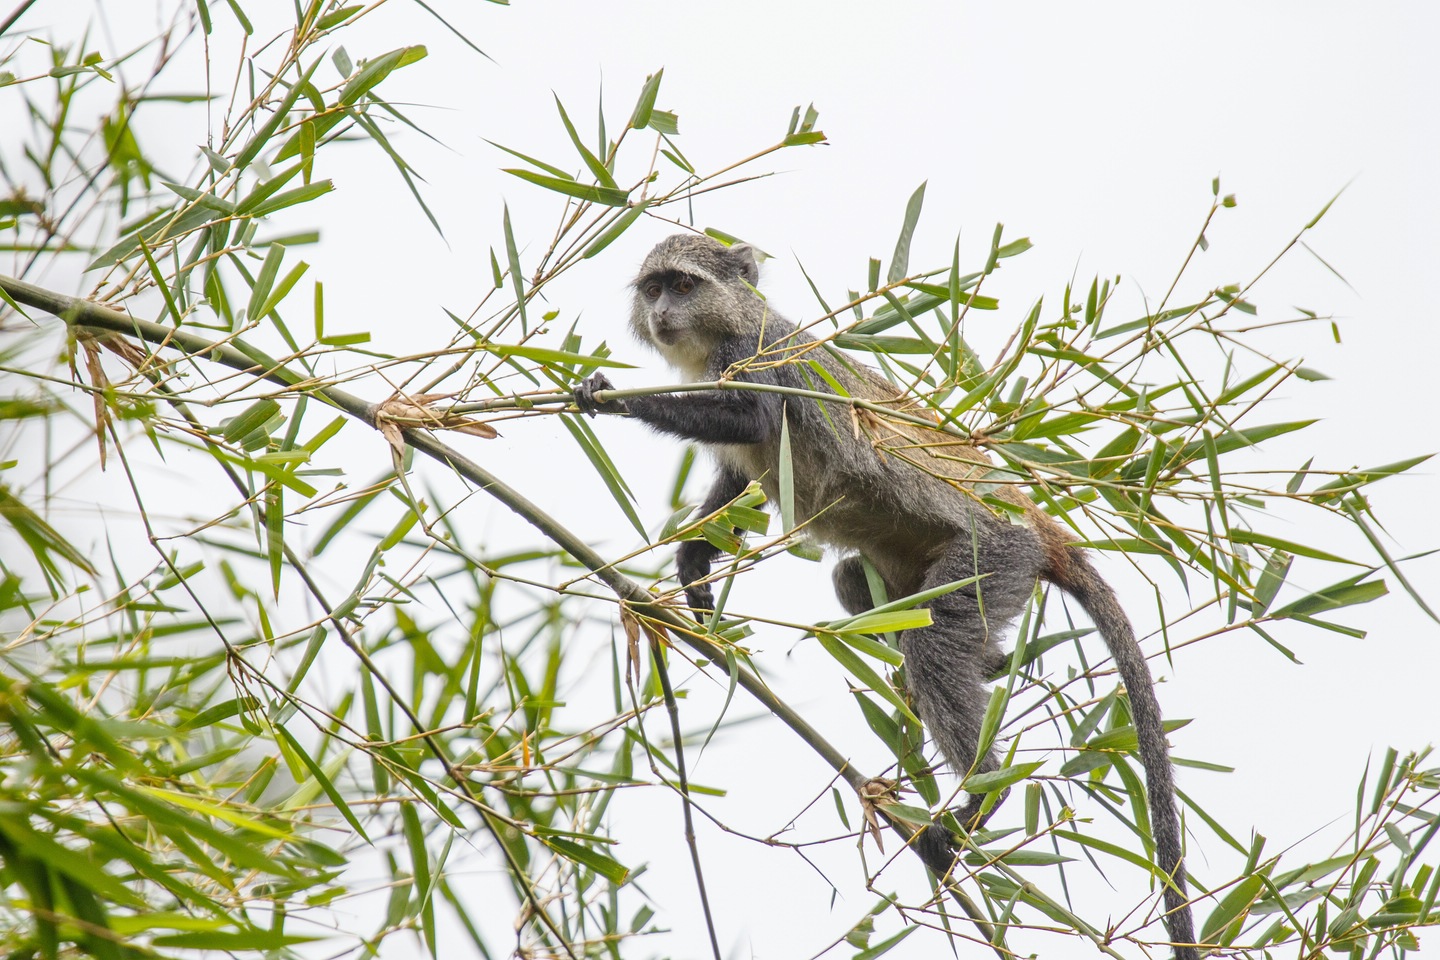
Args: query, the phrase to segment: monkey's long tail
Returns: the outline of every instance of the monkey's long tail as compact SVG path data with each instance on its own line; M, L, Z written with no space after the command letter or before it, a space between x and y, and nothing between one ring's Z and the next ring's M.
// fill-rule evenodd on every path
M1145 769L1157 867L1171 878L1163 893L1166 909L1165 924L1172 941L1178 944L1195 944L1194 926L1186 892L1186 873L1181 857L1181 828L1176 806L1174 776L1150 669L1137 643L1132 626L1108 583L1096 572L1080 549L1068 549L1062 569L1050 571L1050 579L1076 599L1097 627L1108 648L1127 691L1142 763ZM1176 960L1198 960L1199 952L1194 946L1176 946Z

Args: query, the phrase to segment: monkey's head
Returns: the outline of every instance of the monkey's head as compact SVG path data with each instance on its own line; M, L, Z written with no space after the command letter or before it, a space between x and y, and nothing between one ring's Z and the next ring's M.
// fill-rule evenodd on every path
M717 342L734 336L758 335L763 304L754 291L759 269L752 248L747 244L724 245L704 235L679 234L663 240L646 257L635 281L631 324L633 333L683 370L702 368Z

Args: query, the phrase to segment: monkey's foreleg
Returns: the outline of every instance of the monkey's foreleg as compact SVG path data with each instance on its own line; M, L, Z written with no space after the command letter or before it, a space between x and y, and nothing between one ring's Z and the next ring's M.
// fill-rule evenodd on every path
M598 403L594 396L596 392L615 389L603 374L595 373L574 389L575 406L583 413L627 413L654 428L685 439L709 443L734 444L757 444L779 442L782 403L776 395L750 390L716 390L631 397L627 401L614 400Z

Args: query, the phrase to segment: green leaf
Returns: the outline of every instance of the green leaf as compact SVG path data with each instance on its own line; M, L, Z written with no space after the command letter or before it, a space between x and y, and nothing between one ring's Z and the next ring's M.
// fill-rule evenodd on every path
M903 657L899 651L885 643L860 634L837 634L842 640L859 651L877 659L891 666L898 667L903 664Z
M782 419L778 458L779 486L779 504L783 529L789 531L794 529L796 520L795 509L793 467L786 406L782 401Z
M965 777L962 787L969 793L989 793L1003 790L1027 778L1045 764L1043 760L1010 766L996 771L971 774Z
M566 859L586 867L617 885L625 883L630 873L629 868L603 853L559 837L538 834L537 839Z
M0 484L0 522L10 527L31 552L31 556L42 569L47 580L54 586L65 581L53 557L59 557L88 573L94 574L94 568L84 555L41 517L12 494L7 486Z
M1348 472L1316 488L1309 496L1316 503L1329 503L1378 480L1397 475L1431 459L1433 453L1359 471Z
M197 950L226 951L280 951L289 946L318 941L322 937L288 934L275 930L253 929L187 932L158 936L153 941L155 946Z
M313 200L332 191L335 187L330 179L315 181L306 185L282 192L259 204L248 212L253 217L263 217L284 208Z
M395 70L419 61L427 56L427 50L422 44L398 49L369 60L365 64L356 75L346 82L340 93L339 100L340 104L350 106L356 103Z
M782 143L784 147L819 144L826 141L826 135L820 131L810 131L810 132L790 134L783 139Z
M614 178L601 160L597 157L584 145L559 98L555 94L554 99L564 126L574 145L591 173L600 184L606 187L615 188L616 184Z
M222 426L221 435L227 442L236 443L255 431L262 429L281 413L281 408L278 402L268 398L264 398L253 403L238 415L225 421Z
M507 262L515 297L515 303L521 322L522 330L528 331L528 320L526 310L526 299L524 295L524 281L519 260L518 248L515 240L507 203L502 208L502 223L507 253Z
M1258 444L1265 440L1309 427L1317 421L1312 419L1299 421L1270 424L1241 430L1228 430L1215 437L1215 452L1220 455ZM1181 462L1188 463L1205 454L1205 439L1188 442L1176 455Z
M662 68L654 74L648 77L643 87L629 123L630 127L637 130L642 129L650 125L658 93L663 77L664 69Z
M531 171L505 167L504 171L545 189L585 201L616 207L623 207L629 204L629 192L615 187L582 184L576 181L538 174Z
M667 137L674 137L679 135L678 124L678 117L675 113L657 109L652 111L649 123L650 128ZM683 157L678 156L679 152L672 141L666 140L672 149L660 151L688 173L695 173L694 168Z
M632 369L634 365L588 353L580 353L539 347L501 344L482 339L474 344L476 348L500 357L518 357L535 361L544 364L562 365L579 364L585 367L598 367Z
M918 929L919 925L912 925L904 928L898 933L855 954L852 960L875 960L891 950Z
M995 256L997 260L1011 257L1021 254L1030 249L1033 245L1029 238L1021 238L999 247L995 252Z
M1264 879L1258 875L1251 875L1240 881L1222 898L1203 924L1199 940L1205 942L1227 942L1235 936L1264 887ZM1220 939L1223 930L1227 935Z
M1254 603L1251 614L1258 617L1264 615L1283 584L1293 561L1293 557L1288 553L1277 550L1272 552L1262 572L1254 592Z
M584 259L592 258L607 247L622 235L645 211L649 207L650 201L646 200L631 207L619 216L609 227L587 246L582 255Z
M114 903L142 907L144 900L103 869L103 864L78 850L73 850L57 841L49 835L36 830L19 817L0 814L0 835L29 857L43 864L51 870L67 875L88 886Z
M926 183L922 182L912 195L908 202L901 232L898 238L887 278L889 283L893 284L906 277L909 267L909 258L913 236L923 204Z
M302 164L298 163L273 174L258 182L233 208L232 212L244 215L251 213L254 209L277 193L299 174L303 168Z
M1056 839L1070 841L1087 848L1097 850L1147 871L1154 875L1160 873L1149 859L1122 846L1087 835L1064 829L1057 829L1050 832Z
M983 716L978 743L977 754L982 757L986 755L998 732L1009 699L1010 691L1006 686L1000 685L991 689L986 710Z
M1073 862L1074 858L1044 851L1024 850L1005 850L989 851L984 850L977 852L967 852L964 857L965 861L972 866L983 866L994 863L1000 863L1013 867L1036 866L1051 866L1069 862Z
M1270 616L1277 618L1308 616L1347 606L1370 602L1388 594L1388 585L1382 580L1359 582L1360 577L1345 580L1309 594L1272 612Z
M906 630L927 626L933 623L933 618L929 608L913 608L915 609L876 610L842 621L831 624L828 629L838 634L883 633Z
M1320 221L1328 212L1334 202L1336 202L1344 191L1343 187L1342 190L1338 192L1328 201L1324 205L1318 213L1306 224L1304 229L1308 231L1316 226Z
M277 723L272 726L273 730L289 747L292 752L301 762L332 803L360 838L364 840L367 844L371 842L363 827L330 779L311 756L301 746L283 725Z
M1138 735L1132 723L1098 734L1084 745L1085 749L1095 751L1121 751L1134 754L1138 748ZM1162 721L1162 730L1167 734L1191 724L1192 719L1170 719Z
M308 264L302 261L292 268L280 282L273 289L255 313L249 315L253 317L259 317L268 316L279 304L308 269ZM367 333L358 336L369 338Z
M648 540L648 534L632 504L633 496L618 470L589 427L576 417L566 416L561 418L563 423L603 481L615 501L642 539Z
M1297 555L1330 562L1358 566L1362 565L1355 562L1324 551L1301 544L1252 531L1233 529L1228 537L1234 543L1253 544L1263 546Z
M222 820L263 836L286 841L294 839L293 831L280 829L269 822L259 821L223 804L213 802L183 792L140 785L136 788L161 801L210 817Z
M891 715L860 691L851 690L867 724L880 740L897 756L901 754L903 747L902 737L900 728Z
M270 117L250 139L236 157L233 165L235 170L244 170L264 148L270 145L270 141L283 122L287 119L301 92L309 83L315 72L325 60L317 57L298 79L290 85L285 95ZM231 7L238 12L238 8L232 2ZM250 32L246 23L246 33Z
M209 208L227 216L236 213L237 207L235 203L216 197L212 192L197 190L183 185L161 180L162 185L187 201Z
M569 173L560 168L492 141L486 140L486 142L511 155L541 169L558 178L573 181L574 177Z
M920 720L899 696L892 686L882 678L848 646L834 637L820 632L816 637L821 646L862 684L889 703L903 715L918 724Z

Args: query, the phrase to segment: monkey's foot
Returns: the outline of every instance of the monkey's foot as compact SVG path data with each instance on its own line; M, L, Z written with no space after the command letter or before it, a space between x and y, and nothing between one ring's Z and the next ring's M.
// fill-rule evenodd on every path
M958 852L949 830L938 824L932 824L921 829L912 841L917 852L929 869L939 878L948 879L952 874L958 856Z

